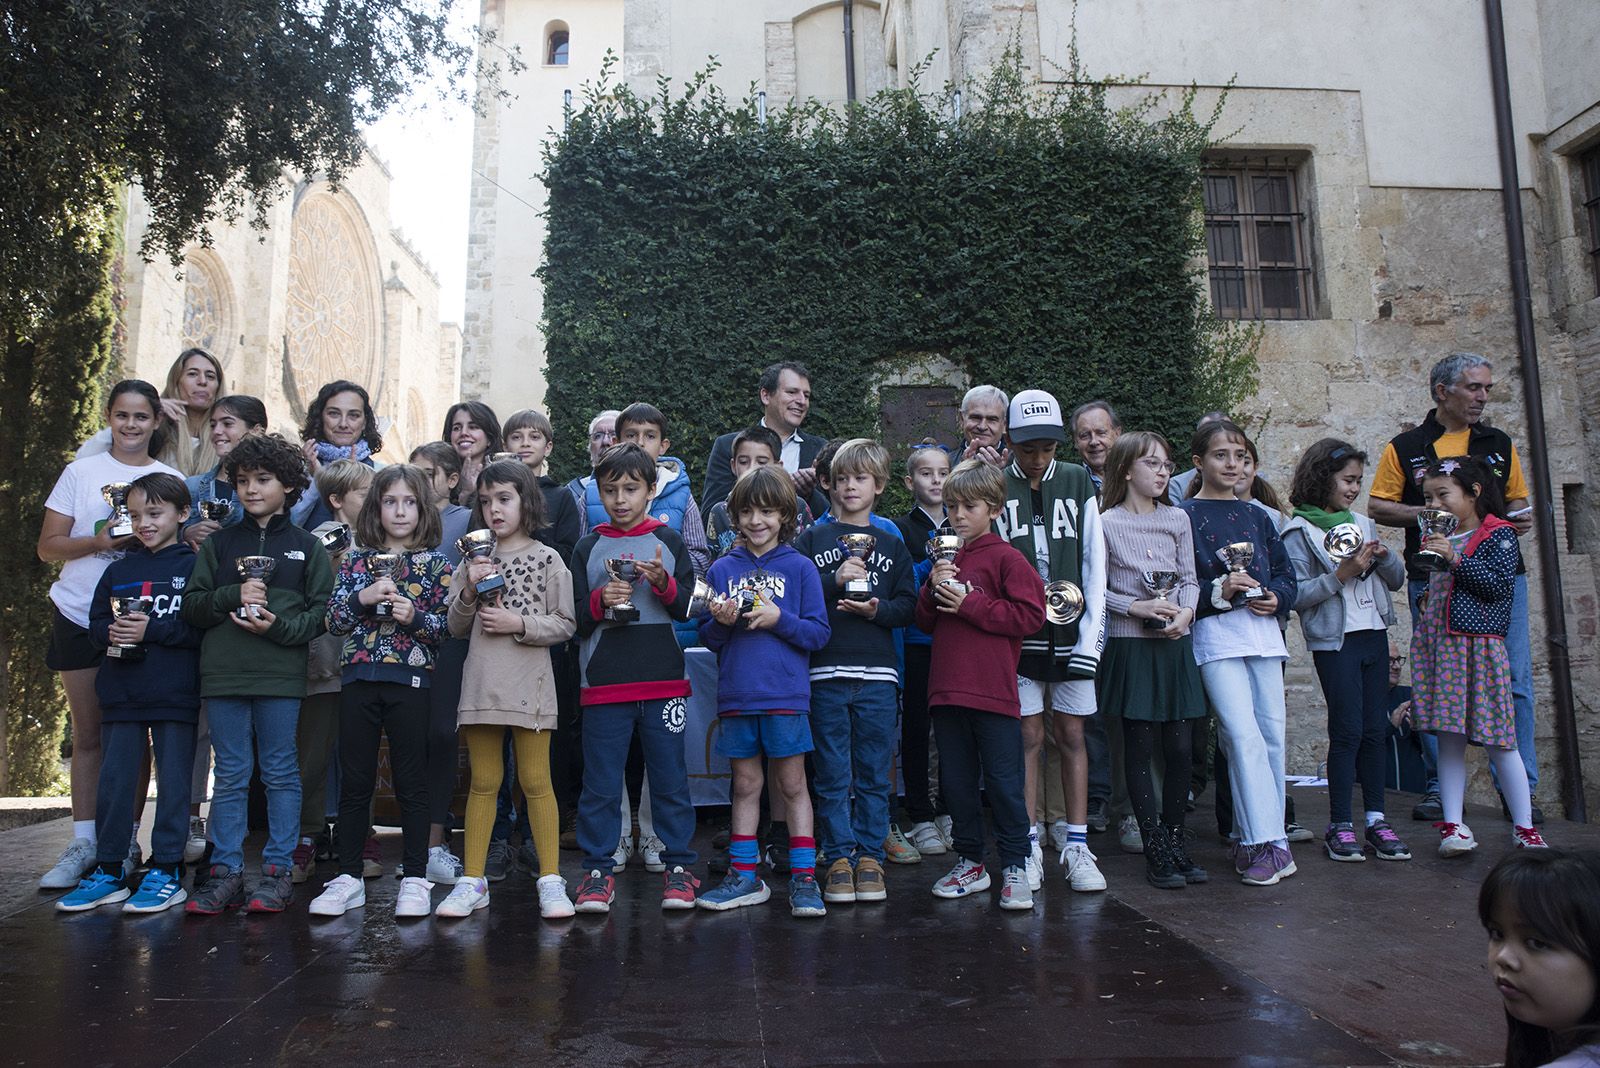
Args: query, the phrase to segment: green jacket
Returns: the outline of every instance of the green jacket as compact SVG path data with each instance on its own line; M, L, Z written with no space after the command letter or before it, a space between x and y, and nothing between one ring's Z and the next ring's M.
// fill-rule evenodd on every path
M277 515L263 528L247 516L241 523L218 530L203 543L183 597L182 616L193 625L206 630L201 649L201 696L206 697L303 697L306 691L308 644L325 630L326 607L335 579L326 552L317 538L291 523L287 515ZM263 635L253 634L228 619L240 606L241 578L235 565L239 556L266 555L277 561L268 585L268 608L277 618Z

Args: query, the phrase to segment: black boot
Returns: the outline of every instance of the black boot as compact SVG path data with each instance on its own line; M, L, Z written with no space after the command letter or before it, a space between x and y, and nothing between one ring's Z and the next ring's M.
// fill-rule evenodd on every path
M1146 863L1146 879L1155 887L1167 889L1178 889L1186 886L1186 880L1174 865L1169 838L1157 820L1152 819L1141 825L1145 848L1143 853Z
M1205 870L1197 865L1188 855L1185 837L1186 833L1182 825L1163 828L1174 869L1182 876L1187 883L1203 883L1208 881L1208 876Z

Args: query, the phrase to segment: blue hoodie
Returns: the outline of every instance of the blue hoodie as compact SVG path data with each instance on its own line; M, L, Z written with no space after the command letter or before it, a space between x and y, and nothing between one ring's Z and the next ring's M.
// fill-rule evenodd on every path
M738 543L711 565L706 578L714 591L727 596L754 572L763 599L775 604L781 613L773 627L752 631L741 625L727 627L706 616L700 628L701 641L719 657L718 714L723 715L771 712L810 712L810 657L829 641L830 627L819 571L809 558L787 545L780 545L758 558Z
M204 632L184 621L180 613L182 598L197 558L193 550L179 541L153 554L140 547L106 567L90 605L90 638L102 649L110 646L109 631L114 618L110 601L112 596L151 597L152 607L142 643L144 658L130 661L107 656L96 675L96 691L104 722L176 721L197 723L200 704L200 646Z

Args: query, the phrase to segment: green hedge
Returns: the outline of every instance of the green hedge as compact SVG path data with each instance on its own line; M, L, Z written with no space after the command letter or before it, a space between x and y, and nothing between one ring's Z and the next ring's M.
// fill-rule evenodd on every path
M547 222L543 284L549 408L574 420L642 398L661 406L673 422L674 452L691 462L697 485L712 437L754 421L758 371L776 359L802 360L812 372L813 410L806 429L829 435L874 433L878 417L876 386L886 373L933 354L953 361L974 382L1050 389L1068 407L1095 396L1112 400L1128 425L1186 435L1199 411L1232 405L1254 390L1253 335L1221 330L1206 310L1200 256L1199 173L1215 115L1201 120L1185 94L1162 116L1153 96L1134 109L1111 109L1102 86L1075 84L1053 93L1028 86L1014 55L981 86L968 86L958 122L952 92L886 91L840 115L813 103L776 112L761 124L753 100L730 103L703 73L681 93L642 98L603 79L546 152ZM582 435L563 434L558 467L583 466Z

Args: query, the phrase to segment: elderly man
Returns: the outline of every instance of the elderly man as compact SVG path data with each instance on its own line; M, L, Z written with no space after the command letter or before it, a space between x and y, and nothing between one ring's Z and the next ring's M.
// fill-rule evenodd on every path
M1414 627L1418 618L1418 599L1427 586L1429 573L1411 563L1421 544L1415 517L1422 508L1421 474L1431 462L1451 456L1470 455L1484 461L1495 475L1519 535L1527 534L1532 528L1529 493L1516 447L1508 435L1481 420L1493 386L1492 362L1477 353L1454 352L1437 362L1430 373L1430 394L1435 403L1417 427L1397 435L1384 447L1370 493L1370 516L1379 524L1405 528L1410 605ZM1534 741L1534 703L1527 575L1519 562L1506 647L1511 664L1517 742L1531 790L1536 787L1538 775ZM1425 760L1431 773L1427 792L1413 812L1413 819L1435 821L1443 818L1437 791L1436 765L1437 745L1432 735L1424 735ZM1534 822L1543 823L1542 813L1534 803Z
M827 500L817 486L813 461L827 441L819 435L804 435L799 431L809 411L811 392L809 373L802 364L783 362L766 367L758 382L758 395L764 412L759 424L776 432L782 444L781 464L794 480L797 492L811 507L813 515L820 516L827 510ZM701 508L707 515L714 505L726 499L734 484L732 471L734 431L720 435L715 439L707 464Z
M1122 432L1122 425L1115 411L1107 401L1095 399L1078 406L1071 414L1071 424L1074 446L1088 471L1098 494L1101 490L1104 471L1110 449Z
M1006 438L1007 428L1007 415L1010 399L1005 392L992 385L985 384L972 387L963 397L960 410L962 426L962 438L955 446L946 448L952 467L967 459L979 459L1002 468L1011 462L1011 455Z
M592 470L605 450L617 443L615 421L620 412L616 410L606 410L597 414L589 423L588 436L589 458ZM590 525L586 507L587 486L592 479L592 475L574 477L567 485L576 502L580 525L580 538L589 532Z

